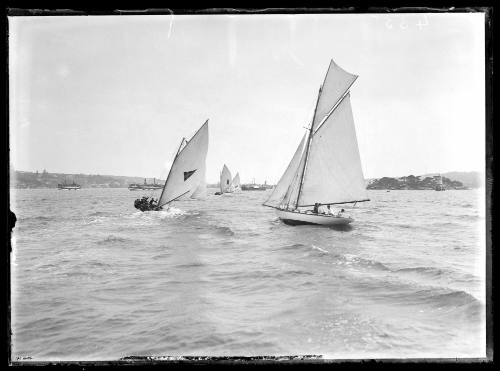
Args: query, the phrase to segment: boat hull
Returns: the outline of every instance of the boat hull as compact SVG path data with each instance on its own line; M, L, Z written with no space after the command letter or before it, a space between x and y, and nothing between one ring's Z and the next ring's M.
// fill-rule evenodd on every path
M301 212L296 212L284 210L276 209L276 213L279 218L282 219L285 224L294 225L302 225L306 224L319 225L329 226L340 225L346 225L354 221L354 219L347 217L343 217L334 215L318 214L309 214Z

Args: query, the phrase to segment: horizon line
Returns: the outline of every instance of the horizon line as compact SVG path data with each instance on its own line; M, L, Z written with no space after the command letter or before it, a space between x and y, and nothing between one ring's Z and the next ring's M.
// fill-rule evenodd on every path
M124 175L109 174L93 173L81 173L83 172L76 173L72 172L72 173L59 172L55 171L51 172L45 169L41 170L24 170L14 169L12 166L10 170L21 172L28 172L35 173L38 171L40 174L44 170L49 174L77 175L85 175L108 176L123 177L132 178L155 179L162 180L161 178L154 176ZM408 175L396 175L398 176L390 175L364 177L365 180L375 179L379 179L384 177L393 178L399 178L411 175L417 176L430 175L434 174L436 175L456 172L465 173L473 173L486 174L485 170L482 171L478 170L449 170L451 171L431 172L426 172L422 174L414 175L418 173L410 172L409 171ZM220 181L218 180L214 181L206 181L207 184L216 184ZM256 177L252 177L253 180Z

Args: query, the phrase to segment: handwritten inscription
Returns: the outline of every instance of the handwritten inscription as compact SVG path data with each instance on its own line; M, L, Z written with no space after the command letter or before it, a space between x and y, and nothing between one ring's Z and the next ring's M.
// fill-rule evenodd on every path
M382 21L386 29L395 30L399 29L404 30L410 29L415 27L422 30L429 25L429 21L426 13L421 15L372 15L372 17Z

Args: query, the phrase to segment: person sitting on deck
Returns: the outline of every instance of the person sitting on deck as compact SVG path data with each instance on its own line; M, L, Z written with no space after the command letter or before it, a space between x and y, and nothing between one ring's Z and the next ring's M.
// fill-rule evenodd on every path
M328 210L329 210L326 205L321 205L318 209L318 213L324 214L328 214ZM329 205L328 206L329 208Z
M318 211L319 203L316 203L314 204L313 213L316 213L317 215Z
M330 205L327 205L327 214L332 215L334 215L333 209L331 209Z

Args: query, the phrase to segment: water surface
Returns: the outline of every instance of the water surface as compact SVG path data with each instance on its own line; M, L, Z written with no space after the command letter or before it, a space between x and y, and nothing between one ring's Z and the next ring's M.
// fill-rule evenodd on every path
M29 356L36 360L107 360L133 355L265 355L320 354L330 358L481 357L485 355L484 200L480 191L369 191L370 202L359 204L349 213L356 219L351 228L340 230L314 226L288 226L279 221L271 208L260 206L270 192L251 191L221 196L210 195L205 201L177 201L169 211L143 213L133 208L133 199L153 192L132 192L125 189L82 189L78 191L60 191L52 189L12 190L12 208L18 219L13 235L12 272L12 358Z

